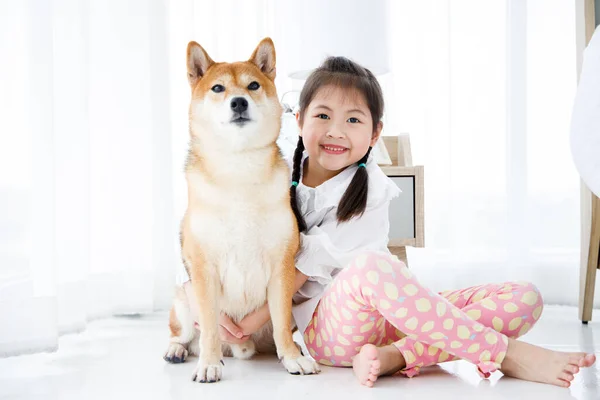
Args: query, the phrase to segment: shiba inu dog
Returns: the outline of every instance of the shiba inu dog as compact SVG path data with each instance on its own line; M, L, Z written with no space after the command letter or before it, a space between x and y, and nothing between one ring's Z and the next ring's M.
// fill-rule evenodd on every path
M299 244L299 234L295 217L290 205L290 172L275 143L280 131L282 110L274 83L276 72L276 54L272 40L266 37L257 47L248 61L231 63L215 63L198 43L190 42L187 49L187 69L193 97L189 108L190 146L186 167L188 191L188 207L181 225L182 256L196 296L199 309L199 340L185 295L181 289L176 297L170 316L171 341L164 359L172 362L175 354L180 362L189 353L200 353L193 379L200 382L218 382L222 375L222 354L229 352L239 358L249 358L257 351L276 351L286 369L293 374L310 374L319 372L317 363L303 356L293 341L291 309L295 274L295 257ZM222 345L218 333L218 318L221 311L236 322L266 303L270 305L271 323L242 345Z

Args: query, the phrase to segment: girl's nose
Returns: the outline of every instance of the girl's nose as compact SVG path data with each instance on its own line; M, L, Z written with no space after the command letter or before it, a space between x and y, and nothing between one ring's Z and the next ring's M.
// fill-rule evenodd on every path
M345 136L342 130L334 124L330 128L327 132L326 136L330 138L344 138Z

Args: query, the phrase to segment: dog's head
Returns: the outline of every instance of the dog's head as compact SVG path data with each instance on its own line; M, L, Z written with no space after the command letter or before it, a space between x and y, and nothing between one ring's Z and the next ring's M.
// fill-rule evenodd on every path
M189 42L187 50L187 62L188 78L193 93L189 111L190 124L192 138L209 147L240 151L267 146L275 142L279 134L282 110L277 94L274 82L276 74L276 57L274 45L270 38L265 38L259 44L248 61L229 63L215 63L203 48L197 42Z

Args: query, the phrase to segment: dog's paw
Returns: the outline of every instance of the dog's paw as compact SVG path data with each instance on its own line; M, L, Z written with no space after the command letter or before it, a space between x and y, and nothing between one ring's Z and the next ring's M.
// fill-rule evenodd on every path
M194 381L202 383L212 383L221 380L222 374L222 363L208 363L202 360L199 360L196 368L193 374L192 379Z
M238 345L231 345L232 354L235 358L245 360L250 358L256 353L256 349L254 341L250 340Z
M321 371L318 365L314 360L303 356L294 359L285 357L281 360L284 366L290 374L297 375L302 375L317 374Z
M186 359L188 355L188 351L186 349L183 345L179 343L171 342L164 356L163 357L165 361L175 364L179 363L183 363Z

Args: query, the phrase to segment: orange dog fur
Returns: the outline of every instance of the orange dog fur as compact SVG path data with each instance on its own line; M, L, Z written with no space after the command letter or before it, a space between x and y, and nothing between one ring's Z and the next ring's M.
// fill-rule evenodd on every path
M222 378L222 352L230 352L238 358L249 358L257 351L267 351L275 347L286 369L292 374L307 374L319 372L315 361L301 355L292 338L292 320L291 311L295 272L294 260L300 242L296 220L290 206L289 185L289 169L280 154L276 141L280 131L282 110L274 84L276 55L272 39L264 38L247 62L215 63L198 43L190 41L187 51L187 70L193 97L189 108L190 146L186 167L186 177L188 189L188 207L181 225L182 256L198 303L199 339L185 294L179 288L170 315L171 340L167 354L200 353L194 379L200 382L215 382ZM236 322L266 303L270 305L271 323L242 345L222 345L218 333L218 317L222 311Z

